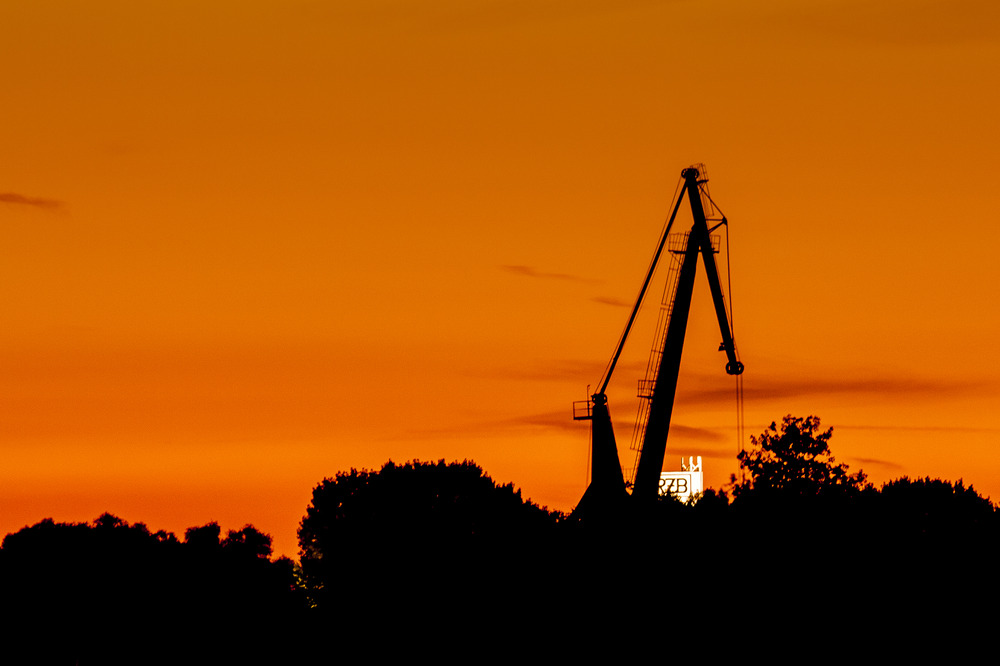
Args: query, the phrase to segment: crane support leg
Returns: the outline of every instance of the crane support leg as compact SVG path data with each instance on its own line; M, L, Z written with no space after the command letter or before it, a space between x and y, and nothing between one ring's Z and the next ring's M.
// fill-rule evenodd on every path
M632 496L639 501L654 501L657 496L672 412L698 260L700 241L698 234L690 233L678 279L676 294L659 367L651 400L649 417L635 478Z
M615 437L606 397L602 392L592 395L592 432L591 481L582 499L574 510L573 515L578 518L584 518L589 522L601 523L605 519L612 519L618 516L623 503L628 497L617 449Z

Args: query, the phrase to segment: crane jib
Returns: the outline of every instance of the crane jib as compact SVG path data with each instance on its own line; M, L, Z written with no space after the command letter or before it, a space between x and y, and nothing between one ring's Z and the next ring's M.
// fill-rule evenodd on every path
M676 391L682 353L699 257L705 267L722 338L720 349L727 354L726 372L732 375L741 375L744 367L738 358L702 199L703 172L701 167L691 167L682 171L683 185L655 253L633 309L597 392L592 397L592 433L591 480L586 493L574 513L577 517L607 515L626 493L605 393L667 240L672 225L686 194L692 212L693 224L687 237L653 386L644 396L650 402L631 494L640 501L653 501L657 496Z

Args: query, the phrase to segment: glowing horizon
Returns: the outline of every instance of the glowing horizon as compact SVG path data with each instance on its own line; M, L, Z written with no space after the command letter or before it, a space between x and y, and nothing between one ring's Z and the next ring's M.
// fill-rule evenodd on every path
M339 471L418 459L476 460L497 482L512 482L536 503L568 511L585 489L589 431L569 411L606 364L647 265L682 167L705 163L713 197L729 217L735 334L745 365L747 436L787 414L817 415L834 430L832 453L877 484L905 475L963 481L1000 500L997 404L996 223L1000 103L992 81L1000 47L1000 7L984 1L961 2L961 11L928 1L867 4L838 0L806 6L786 0L748 7L736 2L482 2L383 0L373 3L184 2L147 6L99 0L85 4L41 2L5 10L0 46L9 70L0 183L2 326L0 330L0 534L44 519L90 521L105 511L175 533L215 520L226 530L249 523L274 536L276 553L296 555L295 530L316 484ZM732 380L725 374L703 272L699 270L666 464L703 455L706 487L720 487L736 469ZM609 394L623 466L629 467L636 367L643 368L652 333L638 328Z

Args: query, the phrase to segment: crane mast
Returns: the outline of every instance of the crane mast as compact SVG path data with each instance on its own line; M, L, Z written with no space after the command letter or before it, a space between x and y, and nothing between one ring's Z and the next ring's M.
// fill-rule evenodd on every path
M657 497L676 390L699 255L704 263L722 337L721 350L727 353L726 372L731 375L742 374L744 367L738 358L727 312L705 212L701 197L701 186L708 181L702 178L702 168L695 166L682 170L683 186L664 231L627 324L598 390L585 405L574 404L574 418L592 420L591 482L574 513L588 519L615 513L628 496L619 458L606 394L606 390L667 240L675 218L686 194L692 213L693 223L687 239L677 279L672 307L659 363L651 393L649 411L631 493L634 502L651 502Z

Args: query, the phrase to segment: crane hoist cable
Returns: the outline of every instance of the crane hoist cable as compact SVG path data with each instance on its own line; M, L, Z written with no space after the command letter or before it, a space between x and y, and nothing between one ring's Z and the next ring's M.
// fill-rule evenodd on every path
M727 305L730 329L735 340L735 329L733 311L733 296L731 282L730 241L728 221L724 213L712 198L706 187L700 186L700 191L709 201L722 218L720 226L725 226L726 237L727 280L729 297ZM745 452L744 392L742 374L737 374L736 379L736 389L737 453ZM742 477L741 482L746 481ZM741 478L743 472L741 467Z
M743 374L736 375L736 427L737 449L738 454L745 451L744 393L743 380ZM733 296L731 282L730 240L729 229L725 216L723 215L724 225L726 229L726 248L728 295L728 311L730 328L735 340L735 329L733 311ZM741 482L745 481L742 468L741 469Z

